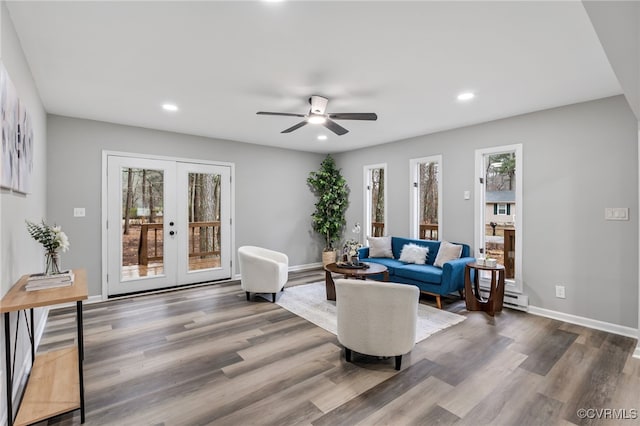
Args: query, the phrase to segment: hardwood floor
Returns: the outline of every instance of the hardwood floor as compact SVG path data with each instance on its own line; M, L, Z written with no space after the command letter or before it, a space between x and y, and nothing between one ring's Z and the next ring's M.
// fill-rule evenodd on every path
M395 372L392 359L380 359L354 354L354 364L346 363L336 336L257 296L248 303L237 282L117 300L84 306L85 350L86 425L356 425L434 425L499 425L640 424L640 406L640 360L631 358L636 340L507 309L493 319L481 312L467 313L460 299L444 299L445 309L467 316L467 320L421 342L404 358L401 372ZM46 351L74 341L74 311L70 309L52 310L39 351ZM325 274L321 270L292 274L288 286L323 280ZM80 425L78 411L50 420L49 424ZM579 409L588 409L589 418L578 418ZM426 299L421 302L434 305L434 300Z

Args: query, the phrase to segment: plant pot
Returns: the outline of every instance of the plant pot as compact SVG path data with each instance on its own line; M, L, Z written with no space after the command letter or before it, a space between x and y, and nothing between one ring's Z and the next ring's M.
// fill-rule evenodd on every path
M332 250L330 251L323 251L322 255L322 259L323 267L331 263L335 263L336 261L336 250Z

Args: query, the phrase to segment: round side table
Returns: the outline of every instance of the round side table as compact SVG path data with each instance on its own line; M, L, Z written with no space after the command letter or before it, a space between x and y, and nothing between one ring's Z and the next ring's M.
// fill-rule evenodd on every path
M489 316L494 316L496 312L501 312L503 307L505 280L505 266L499 265L492 267L477 264L473 261L465 265L465 297L466 309L469 311L485 311ZM479 281L480 271L490 271L491 275L490 287L488 299L484 299L481 295L479 285ZM471 270L474 270L474 276L473 281L471 278Z

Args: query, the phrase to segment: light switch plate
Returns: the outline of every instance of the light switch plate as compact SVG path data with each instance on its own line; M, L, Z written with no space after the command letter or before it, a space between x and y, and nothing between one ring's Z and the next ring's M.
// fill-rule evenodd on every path
M74 208L74 217L85 217L85 208Z
M629 208L605 208L605 220L616 221L629 221Z
M464 191L464 200L469 200L470 198L470 191Z

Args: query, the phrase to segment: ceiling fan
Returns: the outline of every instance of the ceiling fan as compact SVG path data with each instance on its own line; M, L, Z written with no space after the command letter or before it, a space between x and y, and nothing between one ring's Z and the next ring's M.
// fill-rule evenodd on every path
M326 108L329 100L323 96L313 95L308 99L311 106L309 112L305 114L270 112L266 112L260 111L256 113L259 115L290 116L303 118L304 120L293 126L282 131L281 133L289 133L302 127L308 123L315 124L321 124L338 135L344 135L349 131L332 120L366 120L373 121L377 120L377 113L327 113Z

